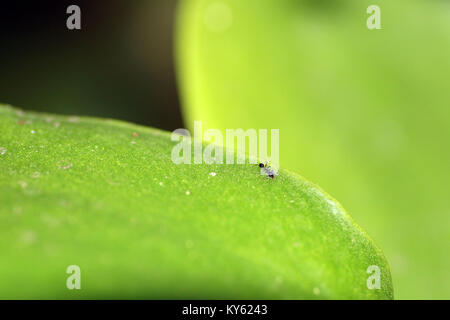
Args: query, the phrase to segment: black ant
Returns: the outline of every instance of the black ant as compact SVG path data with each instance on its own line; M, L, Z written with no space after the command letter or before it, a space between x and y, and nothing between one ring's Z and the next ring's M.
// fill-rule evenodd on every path
M267 176L271 178L272 179L274 179L274 174L273 170L272 170L270 165L266 162L265 164L263 163L259 163L259 165L257 165L261 168L264 168L264 170Z

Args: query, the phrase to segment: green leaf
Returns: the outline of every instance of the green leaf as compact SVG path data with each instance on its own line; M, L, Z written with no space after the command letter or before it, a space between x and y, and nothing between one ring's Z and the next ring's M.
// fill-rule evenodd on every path
M274 180L261 174L257 165L175 165L171 160L171 151L176 142L171 141L169 133L118 121L88 118L69 117L25 112L0 105L0 253L0 298L200 298L385 299L392 299L392 287L388 264L380 251L362 230L356 226L341 206L317 187L297 175L282 170ZM77 264L81 269L81 290L67 290L66 285L66 267ZM381 289L369 290L367 286L367 267L377 265L381 271Z
M280 128L280 166L301 173L337 197L381 246L391 264L396 297L407 299L430 298L441 299L450 297L450 285L448 252L450 216L448 208L448 191L450 187L450 149L447 144L450 139L450 9L446 1L298 0L199 0L181 2L178 20L178 70L187 125L191 127L194 120L203 120L205 128ZM373 4L380 5L382 30L367 30L366 25L366 9Z

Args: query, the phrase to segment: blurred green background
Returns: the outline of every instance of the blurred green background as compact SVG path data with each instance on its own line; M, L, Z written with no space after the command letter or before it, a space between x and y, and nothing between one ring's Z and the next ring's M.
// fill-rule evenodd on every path
M280 128L280 166L294 170L322 187L339 200L360 225L366 229L383 250L391 266L395 297L402 299L450 299L449 255L450 233L450 218L448 202L450 186L450 1L410 0L406 1L328 0L245 0L185 0L179 13L178 36L178 64L187 125L192 127L193 120L203 119L209 128ZM381 8L381 30L368 30L366 9L374 3Z
M442 0L276 0L183 0L177 12L178 0L136 0L127 2L118 0L62 1L25 1L0 4L0 102L28 109L66 114L91 115L121 119L168 130L185 126L191 128L194 120L203 120L209 128L280 128L280 167L293 170L319 185L341 202L358 223L373 237L390 261L396 299L450 299L449 257L450 217L447 201L450 188L450 113L450 2ZM82 12L82 31L66 30L66 7L78 3ZM372 4L380 5L382 30L368 30L366 8Z

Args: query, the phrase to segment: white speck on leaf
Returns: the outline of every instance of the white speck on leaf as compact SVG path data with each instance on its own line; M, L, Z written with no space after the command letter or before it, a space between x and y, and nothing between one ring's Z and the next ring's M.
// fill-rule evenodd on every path
M35 172L31 174L31 177L34 178L39 178L40 176L40 172Z
M27 182L23 181L20 181L18 182L20 186L24 189L27 187Z
M72 168L72 164L67 164L69 165L61 166L60 165L60 169L65 170Z
M31 231L25 231L22 235L21 239L24 244L30 245L36 242L37 236L35 232Z
M190 191L188 189L186 192L186 195L190 196L188 195L190 195Z
M7 150L6 148L0 147L0 155L2 155L6 154Z
M339 212L336 205L333 201L329 200L327 200L327 203L331 206L332 212L332 213L336 215Z
M216 172L210 172L210 175L214 177L215 176L217 175Z
M31 130L31 133L34 134L36 133L35 130Z

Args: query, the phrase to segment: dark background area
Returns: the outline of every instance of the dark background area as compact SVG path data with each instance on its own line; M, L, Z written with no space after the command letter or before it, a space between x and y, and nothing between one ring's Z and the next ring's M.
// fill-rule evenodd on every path
M54 1L20 1L0 3L0 103L10 104L23 109L65 114L87 115L120 119L164 129L171 130L182 127L182 123L176 86L173 61L173 22L176 4L176 0L135 0L129 1L117 0L73 1L58 0ZM67 15L66 10L71 3L81 7L81 30L68 30L66 26Z

